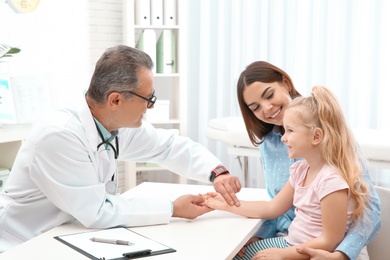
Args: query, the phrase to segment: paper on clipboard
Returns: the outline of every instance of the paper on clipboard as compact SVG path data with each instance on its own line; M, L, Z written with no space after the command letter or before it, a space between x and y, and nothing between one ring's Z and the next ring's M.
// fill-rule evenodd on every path
M177 251L162 244L139 234L123 227L115 228L94 231L53 237L88 257L91 259L130 259L122 256L125 253L133 252L148 249L152 250L148 256L173 252ZM132 245L123 245L95 242L91 241L91 237L96 237L108 239L125 240L134 244Z

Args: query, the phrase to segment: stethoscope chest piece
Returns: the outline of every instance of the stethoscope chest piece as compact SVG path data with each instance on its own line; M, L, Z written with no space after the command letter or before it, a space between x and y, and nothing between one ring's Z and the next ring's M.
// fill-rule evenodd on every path
M115 195L117 192L117 185L114 181L110 181L106 183L105 186L106 192L110 194Z

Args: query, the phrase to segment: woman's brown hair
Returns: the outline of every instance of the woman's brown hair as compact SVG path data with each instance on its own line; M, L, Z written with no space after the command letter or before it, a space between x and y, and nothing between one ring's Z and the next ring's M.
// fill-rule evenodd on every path
M245 124L248 135L252 143L256 146L262 143L265 136L273 129L274 125L266 123L258 119L248 107L243 98L243 93L246 86L258 81L265 83L271 83L276 82L281 83L287 86L291 97L300 96L299 92L295 88L289 75L281 69L265 61L256 61L247 66L240 76L237 83L237 95L240 108Z

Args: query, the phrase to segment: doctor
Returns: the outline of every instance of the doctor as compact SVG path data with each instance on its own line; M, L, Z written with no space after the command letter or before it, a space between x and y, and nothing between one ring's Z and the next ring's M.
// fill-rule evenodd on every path
M218 159L203 146L177 134L174 130L157 129L142 119L147 109L152 109L156 99L153 85L152 62L148 55L138 50L125 46L116 46L107 50L98 61L83 105L79 108L68 107L57 111L33 129L31 135L23 144L16 158L5 189L0 195L0 253L59 225L79 220L86 228L107 228L117 226L136 226L162 224L168 223L172 216L193 219L211 210L201 205L203 198L195 195L185 195L173 201L136 198L128 200L116 195L117 160L146 161L157 163L165 168L188 178L205 182L213 182L216 191L220 192L229 203L239 205L235 194L241 187L238 178L229 174Z

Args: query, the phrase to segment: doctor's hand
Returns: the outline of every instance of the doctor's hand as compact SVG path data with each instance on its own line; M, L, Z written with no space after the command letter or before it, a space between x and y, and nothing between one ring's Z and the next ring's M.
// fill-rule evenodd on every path
M231 206L235 205L236 206L240 206L240 202L235 194L241 190L241 184L238 178L239 177L234 176L230 174L222 174L224 175L220 175L216 178L214 180L213 184L216 191L222 195L227 203Z
M332 253L324 250L318 249L314 249L307 247L306 247L301 246L297 247L297 252L302 254L310 256L310 259L313 260L332 260L330 259L339 260L346 260L350 259L343 253L339 251L336 251Z
M177 217L190 219L194 219L197 217L213 210L205 205L203 197L200 195L183 195L179 197L174 201L173 200L173 205L174 209L172 217Z

